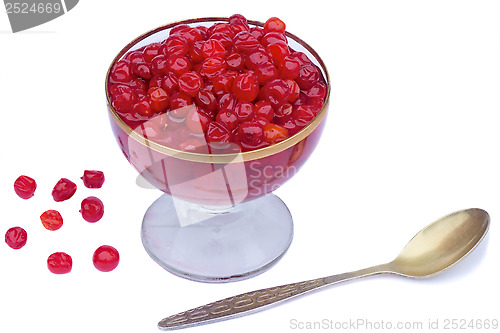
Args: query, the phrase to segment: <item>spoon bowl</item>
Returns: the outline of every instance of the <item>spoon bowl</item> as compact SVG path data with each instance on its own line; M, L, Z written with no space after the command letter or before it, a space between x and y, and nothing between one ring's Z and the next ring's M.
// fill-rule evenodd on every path
M271 306L314 290L353 279L380 274L395 274L401 276L413 278L425 278L433 276L443 271L457 263L477 247L488 231L490 218L487 212L481 209L474 208L455 212L440 219L429 225L416 234L393 261L359 270L296 283L258 290L231 297L167 317L159 322L158 327L163 330L179 329L228 319L263 310Z
M486 211L479 209L468 209L453 213L442 218L431 224L415 235L399 254L398 257L388 264L392 273L408 277L419 278L423 278L435 275L443 271L457 263L475 248L486 234L489 226L489 216Z

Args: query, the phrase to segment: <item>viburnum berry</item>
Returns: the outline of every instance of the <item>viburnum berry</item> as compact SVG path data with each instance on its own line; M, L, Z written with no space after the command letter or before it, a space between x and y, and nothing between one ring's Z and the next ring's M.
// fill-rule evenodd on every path
M251 121L252 122L245 122L240 124L238 128L238 137L241 142L251 146L257 146L263 142L264 138L264 131L263 127L259 124L255 122Z
M290 89L287 83L282 79L276 79L269 81L264 85L263 90L263 94L264 98L270 102L272 106L276 108L287 102L290 94Z
M201 50L202 54L205 58L213 57L217 57L222 58L225 56L226 50L223 44L219 41L215 39L212 38L206 41L205 41L203 45Z
M211 113L216 110L218 104L217 100L211 91L207 89L201 89L198 93L195 98L195 102L197 106L206 111L210 113Z
M193 105L187 114L186 119L185 118L187 128L194 134L203 134L207 127L211 119L208 115L202 112L199 112L197 107Z
M119 252L114 247L107 245L103 245L96 249L92 257L93 263L96 269L102 272L109 272L113 270L118 266L120 259Z
M202 79L201 77L198 73L191 71L185 73L180 76L178 82L179 88L180 90L185 92L193 97L195 97L199 91L202 85Z
M80 212L82 216L87 222L94 223L98 221L103 217L104 211L104 205L102 201L96 197L91 196L84 199L81 203L81 208Z
M160 45L159 43L153 43L148 45L147 45L142 52L143 54L144 61L150 63L154 57L155 58L159 53Z
M17 178L14 183L14 189L16 193L19 197L23 199L27 199L32 198L34 194L37 187L36 181L33 178L23 175Z
M189 71L191 68L191 64L189 60L186 56L176 54L172 54L167 60L167 61L166 65L168 70L178 76L180 76L185 73Z
M240 102L235 106L234 110L239 122L244 122L252 120L255 116L254 106L252 103L246 102Z
M264 26L264 30L266 33L271 32L279 32L281 33L285 32L286 26L284 22L283 21L276 17L271 17L265 22Z
M8 229L5 235L5 241L7 245L13 249L19 249L25 246L25 245L27 241L27 232L22 228L17 226L12 228Z
M241 54L235 52L228 55L225 60L227 65L227 69L238 71L239 71L244 68L244 60Z
M233 110L222 110L216 115L216 120L221 122L225 124L228 128L230 130L231 130L235 129L238 125L239 120L236 114Z
M53 199L57 202L59 202L67 200L71 198L75 193L77 189L77 185L68 179L66 178L61 178L56 184L53 189L52 192Z
M270 102L265 100L261 100L255 104L255 115L259 117L262 117L268 120L269 122L273 120L275 113L273 108Z
M288 138L289 137L288 130L285 128L276 124L269 123L264 126L264 140L270 144L274 144L282 141Z
M50 255L47 260L47 266L50 272L54 273L55 274L65 274L69 273L72 269L72 260L71 256L66 253L62 252L55 252Z
M59 229L62 227L63 223L63 219L60 213L56 210L47 210L40 216L40 220L41 220L43 226L48 230L54 231Z
M103 172L98 170L84 170L84 174L81 178L83 181L85 187L90 188L101 188L105 180L105 177Z
M143 79L148 80L152 78L152 72L151 68L149 64L145 62L137 62L132 65L133 73L139 77Z
M236 98L241 101L250 102L254 100L258 95L259 90L259 86L257 78L253 73L249 72L243 73L238 75L234 80L232 88L232 91Z
M182 91L178 91L172 95L170 102L170 108L169 115L175 118L184 118L190 110L190 106L193 104L191 95L188 94Z
M319 81L320 77L320 74L318 69L315 65L311 64L306 64L301 67L299 73L298 77L295 79L297 83L302 90L307 90L312 88L315 83Z
M227 125L220 121L213 121L208 124L208 125L206 133L206 141L210 143L225 143L230 141L232 136L231 132L227 126Z

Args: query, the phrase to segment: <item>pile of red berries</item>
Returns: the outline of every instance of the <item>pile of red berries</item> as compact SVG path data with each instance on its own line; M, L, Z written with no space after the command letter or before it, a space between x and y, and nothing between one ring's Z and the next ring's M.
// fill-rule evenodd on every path
M111 68L109 76L109 94L112 106L120 117L133 128L140 126L148 138L174 148L188 151L196 150L207 141L211 146L231 142L238 145L242 151L258 149L280 142L293 135L312 121L323 106L327 91L327 86L320 70L304 53L295 51L289 46L285 31L285 23L275 17L268 19L263 27L256 26L250 27L245 17L233 14L225 23L216 23L209 27L201 26L178 25L171 29L169 37L158 43L153 43L127 53Z
M116 249L107 245L99 247L94 253L93 258L94 266L101 271L110 271L117 267L119 260L119 255ZM102 217L104 213L104 206L101 200L95 197L91 196L84 199L81 204L81 208L80 212L85 220L92 223L99 221ZM60 274L69 273L72 268L72 260L71 256L63 252L55 252L48 257L47 262L48 269L55 274ZM70 199L75 193L77 189L77 185L69 179L61 178L56 184L52 191L52 196L55 202L60 202ZM33 197L37 187L35 180L27 176L22 175L15 180L14 185L14 190L19 197L26 199ZM5 235L5 241L8 246L14 249L20 249L26 245L27 239L27 231L21 227L17 226L8 230ZM60 229L63 225L63 219L60 213L56 210L48 210L41 214L40 219L42 224L47 230L54 231ZM104 176L103 172L94 170L86 170L82 178L84 185L88 188L101 188L104 182Z

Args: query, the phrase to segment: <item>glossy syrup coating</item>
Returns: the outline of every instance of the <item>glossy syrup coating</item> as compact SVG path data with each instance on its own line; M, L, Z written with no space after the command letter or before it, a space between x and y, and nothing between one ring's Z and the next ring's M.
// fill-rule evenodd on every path
M207 142L212 144L232 142L244 151L262 148L282 141L298 132L313 120L323 106L326 95L326 83L319 68L303 53L292 50L285 35L286 24L277 17L268 18L263 27L250 27L244 15L235 14L226 22L217 22L210 26L181 24L171 29L167 38L158 43L153 43L129 52L113 65L110 72L108 85L111 104L119 116L133 129L164 115L174 119L175 125L155 129L153 136L147 138L176 149L192 150L192 142ZM249 135L249 128L253 128L254 135ZM177 130L184 125L185 131ZM199 119L200 125L194 124ZM196 117L194 111L201 116Z

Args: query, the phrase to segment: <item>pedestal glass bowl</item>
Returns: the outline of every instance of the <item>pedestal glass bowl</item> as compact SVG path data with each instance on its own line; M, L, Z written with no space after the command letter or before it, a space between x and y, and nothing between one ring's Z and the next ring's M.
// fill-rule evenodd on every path
M317 115L309 124L285 140L259 149L247 150L236 144L217 145L206 142L201 130L202 124L193 133L193 122L187 127L183 118L195 105L189 105L179 112L183 116L174 118L167 111L139 124L127 120L112 106L110 72L117 63L135 50L143 50L145 46L165 40L173 29L182 25L210 26L218 22L227 24L228 18L203 18L187 20L162 26L138 37L121 50L110 65L106 79L106 93L111 126L120 148L127 159L148 182L164 193L149 208L144 217L142 227L142 241L147 252L159 265L172 273L192 280L208 282L223 282L244 279L261 273L277 262L287 250L293 238L293 224L291 215L285 204L272 193L295 174L311 154L319 139L324 126L329 101L330 83L326 67L316 52L300 38L287 32L288 45L293 50L305 54L320 71L327 88L323 106L317 110ZM263 27L261 22L247 21L250 26Z

